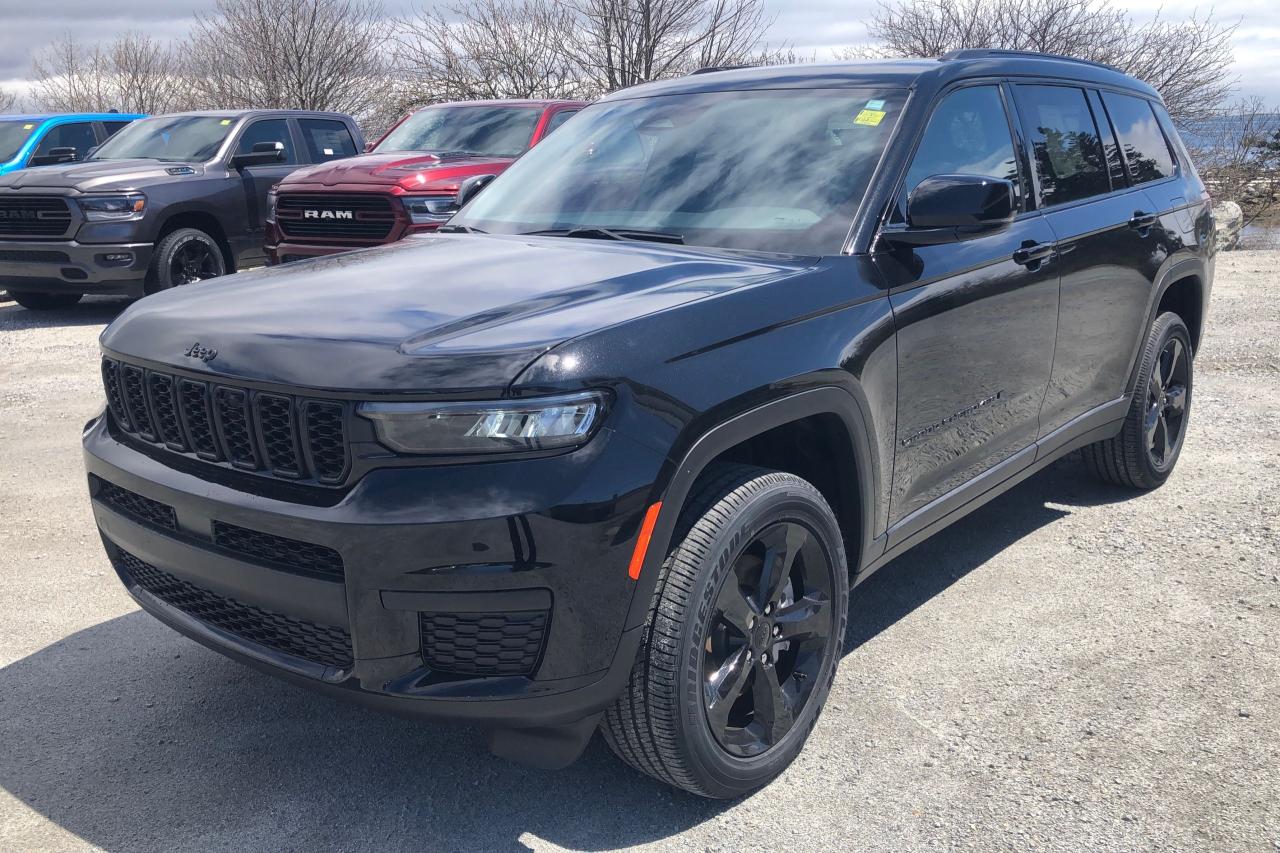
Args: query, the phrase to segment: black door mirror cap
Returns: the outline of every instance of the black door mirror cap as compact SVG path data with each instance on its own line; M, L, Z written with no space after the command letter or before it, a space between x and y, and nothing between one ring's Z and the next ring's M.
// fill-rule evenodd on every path
M1012 181L987 176L964 174L933 175L923 180L912 190L907 203L907 221L912 228L989 228L1003 226L1012 221L1017 213Z
M460 208L487 186L497 177L493 174L484 174L469 177L462 182L458 191L456 204Z
M53 147L46 154L34 155L29 160L29 166L37 166L50 165L69 162L74 162L78 160L77 149L73 147Z
M230 162L232 168L238 169L260 165L283 162L285 158L284 143L267 141L255 143L252 147L251 152L234 154Z

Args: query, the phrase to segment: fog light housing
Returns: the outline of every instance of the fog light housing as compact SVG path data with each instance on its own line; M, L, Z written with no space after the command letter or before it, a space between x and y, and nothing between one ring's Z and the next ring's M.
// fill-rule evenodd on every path
M119 252L102 254L97 256L98 263L103 266L127 266L133 263L134 259L133 253L129 252Z

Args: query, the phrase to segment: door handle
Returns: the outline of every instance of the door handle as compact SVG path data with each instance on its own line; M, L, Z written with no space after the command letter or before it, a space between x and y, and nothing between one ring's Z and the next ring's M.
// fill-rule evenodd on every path
M1020 265L1031 267L1050 258L1054 253L1054 245L1050 243L1032 243L1015 250L1012 256L1014 262Z
M1148 213L1141 211L1135 211L1134 215L1128 222L1128 227L1134 230L1143 231L1150 229L1158 222L1158 216L1153 213Z

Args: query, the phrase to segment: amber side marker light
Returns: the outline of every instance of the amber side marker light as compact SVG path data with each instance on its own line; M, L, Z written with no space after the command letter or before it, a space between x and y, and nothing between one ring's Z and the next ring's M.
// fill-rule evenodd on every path
M657 501L649 507L644 516L630 564L628 575L633 580L638 580L662 503Z

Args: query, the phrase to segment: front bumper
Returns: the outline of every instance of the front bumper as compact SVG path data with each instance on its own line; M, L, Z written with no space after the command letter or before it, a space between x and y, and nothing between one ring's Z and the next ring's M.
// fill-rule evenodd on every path
M144 294L145 277L155 247L150 243L89 244L73 241L25 241L0 239L0 281L9 291L59 293L90 293L140 296ZM128 255L127 259L107 259L113 255Z
M579 452L542 459L428 468L377 469L330 502L298 503L242 491L172 468L113 435L103 417L86 429L84 445L97 526L122 581L141 606L170 626L217 651L294 682L397 713L463 721L505 729L564 726L590 717L610 705L625 684L639 640L639 627L626 625L635 587L626 570L646 501L664 457L606 429ZM435 637L462 635L480 612L494 617L541 612L546 616L535 668L526 675L460 673L441 666ZM334 551L341 557L341 579L327 579L289 569L264 550L231 550L215 539L215 523ZM171 511L172 528L155 522L160 515L103 496L104 482ZM306 645L319 629L324 633L327 652L311 654ZM350 655L334 652L346 636ZM168 579L159 596L153 577Z

